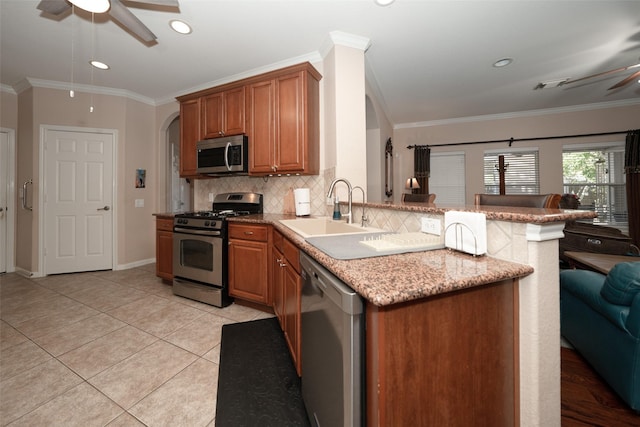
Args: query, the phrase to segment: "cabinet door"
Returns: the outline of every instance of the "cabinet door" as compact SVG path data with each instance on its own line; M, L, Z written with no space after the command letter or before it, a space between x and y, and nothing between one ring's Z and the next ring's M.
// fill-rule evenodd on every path
M259 241L241 240L229 239L229 246L228 260L229 266L228 277L229 285L229 294L235 297L267 305L271 305L271 301L268 286L268 243Z
M275 164L279 172L303 172L304 168L305 144L304 132L305 122L305 101L303 87L305 72L299 72L276 78L276 128L277 142L275 150Z
M283 280L284 288L284 319L285 317L284 328L285 338L294 362L298 375L301 375L301 349L300 330L301 308L301 290L302 282L301 277L288 263L284 268L284 276Z
M201 112L200 99L185 101L181 102L180 109L180 177L191 177L196 176L197 162L196 144L200 139L200 114Z
M224 93L224 124L223 132L227 135L236 135L245 133L245 87L243 86L236 89L229 90Z
M173 234L171 231L157 230L156 235L156 274L157 276L167 280L173 280L172 270L173 264Z
M275 80L268 80L266 81L248 85L248 105L247 109L249 116L248 123L249 149L249 173L263 174L276 172L274 163L275 127Z
M203 139L224 136L223 119L223 92L219 92L212 94L203 97L201 101L202 105L202 133Z
M284 271L284 255L275 247L273 247L271 257L271 269L272 279L271 286L273 305L274 311L279 321L281 328L284 329Z

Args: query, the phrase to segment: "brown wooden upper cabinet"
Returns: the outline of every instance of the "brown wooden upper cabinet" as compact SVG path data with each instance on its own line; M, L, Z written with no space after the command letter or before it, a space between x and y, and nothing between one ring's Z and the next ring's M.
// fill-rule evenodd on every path
M302 64L309 66L290 68L272 76L272 78L250 84L248 88L248 126L247 131L249 138L249 170L252 175L287 174L317 174L319 170L319 82L320 76L309 64Z
M207 95L202 98L202 138L206 139L232 135L236 135L245 133L245 86L214 93Z
M201 106L200 98L197 98L184 101L180 103L180 177L194 177L197 175L196 171L197 167L196 144L201 138L200 120Z
M182 177L196 177L196 144L198 140L228 135L247 134L249 142L249 175L299 174L310 175L319 173L319 82L322 77L312 65L307 62L176 98L181 103L181 138L180 169Z

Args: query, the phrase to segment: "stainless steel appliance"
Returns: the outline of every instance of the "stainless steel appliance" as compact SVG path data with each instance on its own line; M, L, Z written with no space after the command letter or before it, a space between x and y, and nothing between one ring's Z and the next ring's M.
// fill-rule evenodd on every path
M197 172L201 174L215 175L248 174L248 139L246 135L234 135L236 136L223 137L198 141L196 145L197 151Z
M360 426L364 424L364 361L363 357L364 333L364 307L361 297L322 266L302 252L300 258L303 280L301 303L302 314L301 325L301 333L303 362L302 369L302 395L311 424L315 427Z
M228 306L232 301L228 294L228 273L227 256L228 250L227 217L263 213L263 195L256 193L223 193L215 196L211 211L192 212L175 215L173 231L173 294L185 297L220 307Z

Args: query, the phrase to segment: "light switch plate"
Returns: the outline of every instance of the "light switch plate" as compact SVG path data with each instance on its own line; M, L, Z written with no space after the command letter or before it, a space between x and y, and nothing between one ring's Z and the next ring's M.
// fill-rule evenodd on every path
M144 199L135 199L135 207L138 208L144 207Z
M209 202L213 202L214 200L214 193L210 192L209 194L208 192L208 198Z

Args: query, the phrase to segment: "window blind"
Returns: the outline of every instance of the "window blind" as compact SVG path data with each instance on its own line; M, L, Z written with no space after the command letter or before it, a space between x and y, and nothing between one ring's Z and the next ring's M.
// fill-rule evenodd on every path
M484 179L485 193L490 194L499 194L499 190L500 186L498 165L499 161L499 156L503 154L506 168L505 175L505 194L539 194L540 190L539 179L539 158L537 150L530 150L526 151L518 150L508 152L485 152L484 157Z
M431 174L429 180L429 187L430 193L436 194L435 204L442 204L465 205L465 158L464 153L431 153Z

